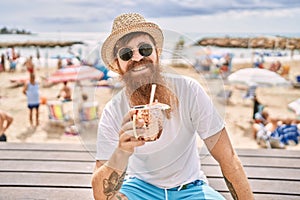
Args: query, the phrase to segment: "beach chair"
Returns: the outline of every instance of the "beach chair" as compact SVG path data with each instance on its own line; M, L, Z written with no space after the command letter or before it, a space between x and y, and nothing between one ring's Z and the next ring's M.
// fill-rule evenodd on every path
M69 125L70 124L69 122L71 121L69 116L65 113L63 107L63 103L60 101L48 101L47 104L48 109L49 113L49 121L55 125L64 126L64 127Z
M98 120L98 103L96 102L85 102L82 104L82 108L81 106L79 116L81 122L86 122L91 121Z
M98 103L96 102L85 102L83 103L82 103L81 107L79 110L79 114L80 130L92 129L97 127L98 123Z

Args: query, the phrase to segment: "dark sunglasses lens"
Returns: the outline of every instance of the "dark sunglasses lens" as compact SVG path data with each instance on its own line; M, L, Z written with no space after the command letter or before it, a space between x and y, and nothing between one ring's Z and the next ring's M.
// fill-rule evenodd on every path
M139 47L139 52L142 56L147 57L151 55L153 51L153 49L151 45L149 44L144 44Z
M133 51L129 48L122 48L119 52L119 56L123 61L127 61L131 59L133 55Z

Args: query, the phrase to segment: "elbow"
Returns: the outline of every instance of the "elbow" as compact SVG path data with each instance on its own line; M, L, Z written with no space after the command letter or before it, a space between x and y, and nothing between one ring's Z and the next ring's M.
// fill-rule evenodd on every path
M101 181L101 175L95 171L92 176L91 181L92 191L93 189L93 195L95 200L99 200L103 199L101 193L102 195L103 190L102 192Z
M219 162L221 169L224 174L230 174L235 173L242 169L243 169L243 168L242 164L240 160L236 154L232 154L230 158L228 155L227 160L228 161L220 162Z

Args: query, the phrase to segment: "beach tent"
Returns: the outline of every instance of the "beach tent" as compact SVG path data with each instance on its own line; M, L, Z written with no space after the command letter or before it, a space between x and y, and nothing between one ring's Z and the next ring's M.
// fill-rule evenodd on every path
M86 66L79 66L77 67L68 67L60 69L55 72L46 79L47 82L50 83L55 83L68 82L72 81L73 82L83 80L89 80L87 79L94 80L101 80L103 76L103 73L100 71L92 67Z
M229 75L227 79L231 83L239 83L249 85L249 83L254 83L258 85L256 86L291 86L291 83L284 78L280 76L280 75L276 73L266 69L254 68L246 68L238 70L237 71Z

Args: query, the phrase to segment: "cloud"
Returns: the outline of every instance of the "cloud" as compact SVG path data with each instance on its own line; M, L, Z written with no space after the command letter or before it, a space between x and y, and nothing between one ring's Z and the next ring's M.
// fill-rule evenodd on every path
M166 0L162 1L148 0L128 0L124 1L116 0L103 1L95 0L60 0L58 3L50 0L34 0L28 1L18 0L0 1L1 15L1 24L8 26L19 26L21 25L27 29L33 29L43 31L50 31L53 27L58 26L60 30L70 30L79 31L83 30L102 31L108 31L114 18L118 15L125 12L136 12L140 13L146 17L160 21L165 19L172 20L181 21L181 19L205 19L209 21L220 20L219 17L223 17L223 21L239 18L245 20L246 17L258 19L259 16L271 20L278 17L285 18L290 18L299 21L299 17L297 13L293 11L300 9L300 1L290 0L232 0L228 1L220 0ZM230 16L227 20L226 16ZM176 27L180 27L178 23Z

